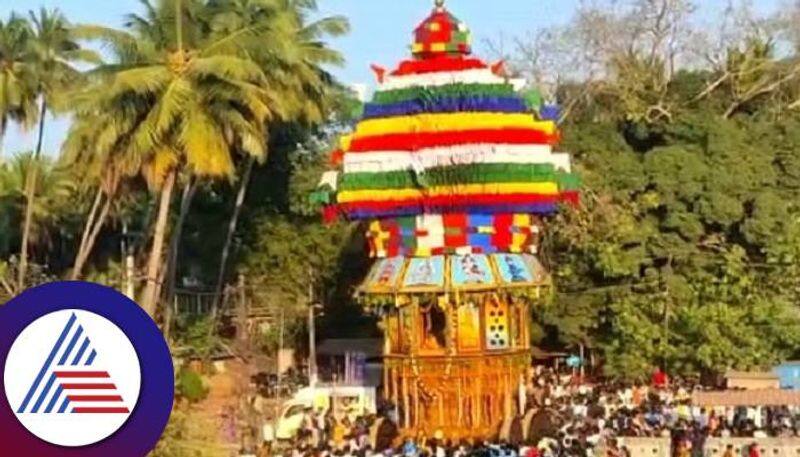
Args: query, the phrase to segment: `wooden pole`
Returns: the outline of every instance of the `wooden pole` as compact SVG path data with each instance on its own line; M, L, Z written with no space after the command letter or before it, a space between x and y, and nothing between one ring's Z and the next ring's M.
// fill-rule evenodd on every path
M506 417L513 417L512 404L512 382L511 377L512 367L508 366L506 370L505 379L505 413Z
M404 360L402 370L402 387L403 391L404 411L404 428L410 428L411 425L410 420L410 395L409 391L408 386L409 377L407 371L407 365Z
M445 425L444 414L444 392L440 391L438 398L438 421L439 427L441 427Z
M505 372L499 374L499 382L501 386L501 395L498 395L499 399L498 400L499 406L498 411L498 415L504 420L508 412L506 408L507 392L507 380ZM505 367L503 367L503 371L505 371Z
M479 378L471 380L471 403L472 427L477 428L480 423L480 411L479 404L480 400L479 389L478 391Z
M464 403L466 399L464 398L463 393L464 374L463 365L460 365L458 370L457 395L457 427L462 429L463 423Z
M391 397L391 392L390 373L391 369L388 364L386 364L383 371L383 395L384 399L389 400Z
M393 396L393 401L395 408L399 407L399 375L398 370L395 365L392 370L392 380L393 386L392 390Z
M467 426L471 428L475 426L474 402L474 379L470 377L465 379L465 386L467 393L466 412L465 410L466 416Z
M530 334L529 336L530 328L530 322L531 318L528 303L523 301L522 304L522 312L523 318L521 323L522 327L522 337L523 347L530 350Z
M476 391L476 406L475 404L476 419L474 427L478 427L482 426L483 422L483 417L482 419L483 411L483 387L484 365L483 363L478 363L478 373Z
M483 302L479 304L479 330L480 328L479 341L480 345L479 345L481 353L485 353L486 349L486 299Z
M419 302L417 297L414 297L412 301L411 308L411 313L412 315L411 324L412 329L411 334L411 350L412 358L418 354L420 346L420 319Z
M486 425L493 423L494 411L497 395L489 395L487 396L483 396L483 398L488 400L488 404L486 409L485 420ZM496 375L490 372L488 385L489 386L484 386L485 390L488 387L488 391L493 393L498 391L498 385Z
M414 408L414 414L412 426L416 428L420 423L420 415L419 392L419 378L414 374L414 392L413 396Z
M404 327L406 327L404 322L405 318L404 318L406 310L405 309L401 309L397 311L398 325L398 348L400 353L404 353L408 350L410 346L405 334L410 330Z
M397 419L398 423L402 420L399 413L400 409L399 396L399 390L398 392L399 384L399 375L397 367L393 362L391 371L392 377L392 401L394 409L394 415Z
M514 300L506 297L507 308L509 339L509 349L515 349L520 347L521 336L519 333L520 321L519 316L520 318L519 308Z

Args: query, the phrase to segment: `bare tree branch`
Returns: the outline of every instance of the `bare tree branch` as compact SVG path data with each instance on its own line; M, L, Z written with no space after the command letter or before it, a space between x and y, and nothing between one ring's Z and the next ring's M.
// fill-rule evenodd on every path
M741 97L731 104L722 117L728 118L734 114L742 105L762 95L770 93L778 89L783 85L791 81L796 78L800 77L800 64L795 64L783 77L770 83L765 83L755 86Z

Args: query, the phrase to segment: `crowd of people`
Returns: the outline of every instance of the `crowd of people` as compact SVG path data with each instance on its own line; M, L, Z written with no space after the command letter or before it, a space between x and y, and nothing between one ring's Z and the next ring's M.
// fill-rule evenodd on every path
M790 437L800 436L800 409L788 406L772 407L703 407L692 404L692 393L705 388L697 383L677 379L668 383L664 374L657 370L650 384L627 385L619 384L583 384L571 382L568 377L560 377L549 371L537 372L532 385L528 386L529 406L536 407L545 418L528 435L529 441L538 443L542 440L552 440L561 452L555 455L597 455L597 450L602 449L614 455L626 453L624 447L615 449L618 442L630 437L648 437L669 438L676 456L704 456L705 442L710 438L743 438ZM757 446L751 450L757 454Z
M506 428L491 442L452 441L440 431L435 431L430 437L418 436L414 439L401 440L396 423L396 412L391 408L382 409L383 414L336 418L329 412L306 410L296 440L288 446L278 446L270 425L266 425L263 434L263 443L258 450L247 450L239 455L262 457L278 455L289 457L374 457L378 455L413 457L537 457L584 456L623 457L630 454L624 440L633 437L669 438L673 454L677 457L705 457L706 441L710 438L741 437L756 440L767 437L800 437L800 409L788 406L763 408L749 407L723 407L705 408L691 405L692 391L703 388L695 383L677 380L668 383L664 374L657 371L651 383L635 385L579 383L570 375L560 376L551 370L539 369L531 373L527 387L527 413L514 419L515 426ZM735 455L733 448L728 448L722 457L760 457L758 447L754 445Z

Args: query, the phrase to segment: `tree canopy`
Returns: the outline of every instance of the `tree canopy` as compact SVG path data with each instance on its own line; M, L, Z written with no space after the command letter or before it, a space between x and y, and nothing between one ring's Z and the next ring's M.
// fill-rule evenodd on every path
M697 55L686 39L699 34L684 17L687 2L664 2L671 25L644 22L630 33L646 33L651 26L652 47L630 48L600 41L595 74L567 75L552 88L551 96L568 108L563 119L563 150L571 152L583 181L583 205L574 211L568 209L548 225L545 251L558 283L551 304L535 314L540 339L546 344L586 345L599 352L608 376L641 379L657 366L685 374L718 374L729 368L765 368L798 352L798 321L796 235L799 221L797 184L800 113L795 108L800 80L796 54L777 57L773 43L784 32L758 26L737 28L740 38L728 41L718 65L689 65ZM594 34L631 24L633 9L626 11L581 10L573 27ZM595 48L584 42L579 52Z

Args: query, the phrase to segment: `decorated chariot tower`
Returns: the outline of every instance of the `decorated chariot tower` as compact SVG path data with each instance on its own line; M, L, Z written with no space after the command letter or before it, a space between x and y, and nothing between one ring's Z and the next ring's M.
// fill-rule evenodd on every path
M555 212L561 203L577 203L577 180L571 173L569 155L553 151L560 137L553 119L516 91L500 63L490 64L471 56L470 31L438 1L431 15L415 29L411 57L391 72L374 66L379 86L353 133L343 138L333 156L337 170L325 174L316 197L326 203L325 215L364 222L369 255L377 260L358 291L362 301L381 316L385 336L383 396L397 407L401 427L408 433L443 431L457 437L486 437L495 433L503 420L518 413L521 381L530 363L529 323L536 304L550 285L550 277L537 258L544 217Z

